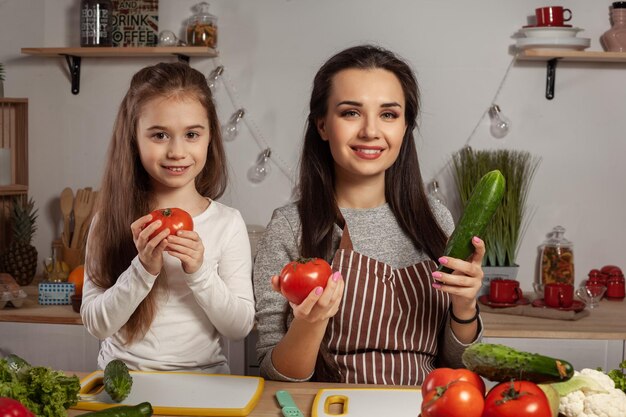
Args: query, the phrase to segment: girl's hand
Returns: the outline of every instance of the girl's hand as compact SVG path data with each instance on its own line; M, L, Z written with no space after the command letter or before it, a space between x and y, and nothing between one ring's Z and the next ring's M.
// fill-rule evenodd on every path
M293 303L289 303L292 309L295 318L311 323L315 323L325 321L334 316L337 312L341 303L344 287L344 282L340 272L334 272L328 279L325 289L318 287L313 290L301 304L297 305ZM271 284L274 291L280 292L280 280L278 275L271 277Z
M139 218L131 224L131 231L133 236L133 240L138 252L139 259L144 267L150 274L155 275L159 274L163 265L163 252L168 243L166 237L170 234L169 229L165 229L149 241L150 235L156 231L161 225L161 220L157 221L151 224L147 224L152 220L152 215L148 214Z
M483 241L476 236L471 240L476 252L466 261L450 257L440 257L438 261L454 271L451 275L440 271L436 271L431 274L436 281L433 285L434 288L439 289L450 294L452 305L455 315L459 317L466 316L472 316L475 312L476 297L482 285L483 274L482 267L482 260L485 254L485 246Z
M168 243L166 249L167 253L181 260L183 269L187 274L191 274L199 270L203 262L204 246L198 234L194 231L179 230L176 235L172 235L167 239Z

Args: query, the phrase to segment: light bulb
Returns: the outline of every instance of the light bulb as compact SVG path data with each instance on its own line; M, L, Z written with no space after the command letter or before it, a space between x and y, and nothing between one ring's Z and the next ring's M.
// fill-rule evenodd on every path
M222 133L224 141L231 141L235 139L238 133L238 124L245 114L244 108L240 109L232 115L228 123L223 127L223 131Z
M445 196L444 196L439 188L438 182L434 179L430 184L430 189L429 194L431 198L445 206L447 205L447 202Z
M266 176L270 174L271 170L269 159L271 155L271 149L267 148L261 153L257 159L257 163L248 170L247 176L250 181L254 183L259 183L263 181Z
M491 119L491 123L490 130L491 134L496 138L500 139L507 135L511 127L511 121L502 114L498 105L494 104L489 108L489 115Z
M214 94L217 89L217 81L219 77L220 77L224 70L224 66L218 66L210 73L208 77L206 77L207 83L213 94Z
M174 32L168 30L164 30L159 33L159 40L158 42L159 46L186 46L186 43L177 38Z

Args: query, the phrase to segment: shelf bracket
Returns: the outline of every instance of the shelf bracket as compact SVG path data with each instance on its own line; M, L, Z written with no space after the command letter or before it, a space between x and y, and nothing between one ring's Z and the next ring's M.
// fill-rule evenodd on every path
M189 64L190 60L190 58L188 55L180 54L176 54L178 61L184 63Z
M68 55L64 55L68 66L71 78L71 88L72 94L77 95L79 94L80 84L80 78L81 58L80 56Z
M557 58L553 58L547 61L546 87L545 95L546 99L551 100L554 98L556 70L557 64Z

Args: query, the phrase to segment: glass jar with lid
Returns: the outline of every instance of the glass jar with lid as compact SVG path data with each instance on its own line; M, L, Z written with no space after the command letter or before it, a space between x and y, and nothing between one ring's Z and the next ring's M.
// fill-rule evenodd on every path
M565 229L561 226L555 226L548 237L541 247L541 283L544 285L550 283L564 283L573 285L575 277L574 272L574 261L573 244L564 237Z
M186 41L189 46L204 46L212 48L217 48L217 34L218 30L217 25L217 17L209 13L209 4L205 2L201 2L193 8L196 13L189 18L186 29Z

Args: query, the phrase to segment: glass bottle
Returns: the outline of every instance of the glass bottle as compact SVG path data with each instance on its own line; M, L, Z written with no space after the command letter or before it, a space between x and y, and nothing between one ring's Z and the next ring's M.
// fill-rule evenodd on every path
M611 52L626 52L626 1L612 2L611 17L612 27L601 36L601 41L605 50Z
M82 47L101 46L112 46L112 16L113 8L111 0L81 0L80 9L80 43Z
M186 30L186 41L189 46L203 46L211 48L216 48L217 44L217 17L209 13L209 4L205 2L201 2L193 8L197 13L189 18Z
M559 283L574 284L574 264L573 243L564 238L565 229L561 226L555 226L549 236L549 237L543 244L541 250L541 283L544 285L550 283Z

